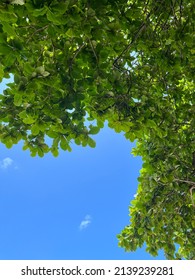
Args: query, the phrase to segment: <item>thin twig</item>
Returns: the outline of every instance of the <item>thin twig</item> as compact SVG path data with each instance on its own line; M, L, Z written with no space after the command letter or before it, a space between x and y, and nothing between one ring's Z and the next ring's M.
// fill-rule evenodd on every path
M30 40L34 35L35 34L38 32L39 32L48 28L49 25L47 25L43 27L38 29L34 32L32 34L29 38L26 43L27 43L27 45Z
M151 10L146 17L145 22L142 22L141 26L140 27L135 35L132 39L129 45L127 45L125 49L122 52L114 61L113 65L118 68L117 65L118 60L128 51L135 42L144 29L146 28L147 24L152 12L158 11L159 7L160 6L158 6L154 8L154 11ZM147 4L148 6L148 2L149 2L148 0Z
M116 66L118 61L123 55L124 54L128 51L137 39L142 31L145 29L146 25L147 24L143 23L142 24L134 37L129 45L127 45L127 46L122 52L114 61L113 65L114 65Z
M90 38L88 38L93 52L95 57L98 63L98 58L95 51L92 41L91 42Z
M192 188L195 188L195 183L195 182L187 180L182 180L175 178L175 181L186 183L193 185L194 185Z
M74 60L80 52L85 45L87 43L83 42L84 43L80 46L79 47L75 52L73 58L71 60L71 66Z
M182 14L182 4L183 6L182 0L180 2L180 17L179 20L181 25L182 21L183 20L181 20L183 15Z

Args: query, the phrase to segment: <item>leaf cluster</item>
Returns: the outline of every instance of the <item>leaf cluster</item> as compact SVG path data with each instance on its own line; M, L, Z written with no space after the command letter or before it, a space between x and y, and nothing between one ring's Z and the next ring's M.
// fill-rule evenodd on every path
M71 152L71 142L73 141L78 145L95 147L95 143L91 136L99 132L105 121L118 133L122 132L129 141L137 141L137 147L132 151L136 155L142 156L143 164L140 174L137 195L130 207L131 223L119 235L119 245L128 250L134 250L146 243L148 252L156 256L159 249L163 249L168 259L183 258L195 259L194 244L195 236L194 201L195 185L194 181L195 161L194 117L195 113L194 100L194 10L194 1L171 1L167 0L159 1L123 0L80 1L70 0L0 1L0 80L10 77L10 73L14 76L14 80L0 96L0 141L10 148L21 140L24 141L24 150L29 149L32 156L41 156L50 151L57 157L60 148ZM53 139L50 146L47 138ZM175 250L177 243L180 251Z

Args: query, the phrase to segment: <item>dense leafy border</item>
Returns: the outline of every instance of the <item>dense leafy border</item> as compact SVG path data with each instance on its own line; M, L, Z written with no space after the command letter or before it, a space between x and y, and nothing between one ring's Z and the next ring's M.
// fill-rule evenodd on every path
M163 249L167 257L171 259L178 258L195 259L195 185L194 181L195 165L194 114L194 52L194 1L180 0L113 1L105 0L94 1L90 0L43 1L37 0L13 0L0 2L0 79L14 75L14 81L0 96L0 139L8 148L24 139L24 149L29 149L32 156L41 156L50 151L57 157L60 146L63 150L71 151L70 144L72 140L79 145L95 147L95 142L90 136L99 132L106 120L116 132L124 132L125 137L131 141L137 140L137 147L133 150L133 154L142 156L144 164L140 175L137 195L130 206L131 224L124 229L119 236L119 245L128 250L134 250L146 243L147 251L153 255L157 255L159 249ZM46 136L54 139L50 148L45 141ZM96 120L96 125L86 125L86 120L91 121ZM179 250L176 254L175 244L179 244Z

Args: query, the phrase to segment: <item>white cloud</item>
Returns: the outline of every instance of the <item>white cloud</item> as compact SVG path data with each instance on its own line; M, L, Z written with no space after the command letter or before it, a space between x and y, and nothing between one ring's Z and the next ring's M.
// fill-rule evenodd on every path
M13 160L11 158L7 157L5 158L1 161L0 162L0 168L2 169L6 169L13 164Z
M79 226L79 229L82 230L88 227L91 222L91 216L90 215L86 215L85 217L81 222Z

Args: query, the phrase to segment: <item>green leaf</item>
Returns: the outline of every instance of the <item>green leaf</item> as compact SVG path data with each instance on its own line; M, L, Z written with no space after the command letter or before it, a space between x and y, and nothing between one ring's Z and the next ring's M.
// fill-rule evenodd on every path
M11 48L5 44L0 44L0 54L2 55L6 55L10 54Z
M139 228L138 230L138 234L141 235L143 235L144 231L144 229L143 228Z
M11 148L13 146L13 142L12 142L11 138L10 138L6 140L5 144L7 148Z
M44 155L44 153L42 149L40 148L38 148L38 155L41 157L45 156Z
M58 148L53 147L52 146L51 151L54 157L57 157L59 154Z
M153 120L149 119L147 121L147 125L151 128L156 128L156 124Z
M31 157L35 157L37 155L37 151L36 150L32 150L31 153Z
M18 93L17 92L14 96L14 105L17 106L21 106L23 99L22 100L22 95Z
M71 29L70 27L66 33L67 36L72 38L74 35L72 27Z
M29 143L27 142L25 142L22 148L24 151L28 149L29 149Z
M69 3L70 3L70 0L66 0L63 4L63 2L59 3L56 5L52 7L52 9L54 12L58 12L57 13L62 15L67 11Z
M126 138L127 139L128 139L132 142L134 142L136 138L135 134L134 133L130 131L131 132L128 132L124 134Z
M47 19L53 23L53 24L58 25L66 24L68 20L67 17L61 16L60 13L52 13L49 9L47 12Z
M75 144L80 145L81 144L81 140L79 138L75 138L77 139L74 139Z
M89 137L88 140L87 144L88 142L88 144L91 148L95 148L96 147L96 143L93 139Z
M192 220L191 224L192 222L192 227L195 228L195 220Z
M60 143L61 150L62 149L66 151L67 150L69 145L67 141L64 137L62 137Z
M3 24L3 31L7 33L8 35L13 36L14 36L15 38L16 34L14 29L9 23L5 22Z
M6 22L15 23L17 20L17 15L14 13L10 11L11 12L7 11L5 10L7 9L5 9L1 11L0 16L0 20L2 23Z
M33 135L38 135L40 131L40 129L38 125L36 124L35 124L31 127L31 131Z
M42 75L43 75L43 74L45 71L45 67L44 66L40 66L36 68L36 72Z
M31 124L35 123L36 119L32 118L34 117L28 116L27 117L23 119L23 122L26 124Z
M18 114L20 118L24 119L25 118L27 117L27 113L26 110L21 111L19 114Z
M14 81L16 84L20 84L19 83L21 80L20 76L16 74L14 76Z
M46 77L50 75L50 73L46 71L45 70L42 74L43 77Z
M31 75L32 75L32 74L34 71L34 69L29 62L25 62L24 65L24 67L23 68L26 73L26 74Z
M100 120L97 120L97 125L99 128L103 128L104 126L104 122Z
M32 15L36 17L45 15L46 14L48 10L46 6L44 6L44 7L39 9L35 9L31 12L34 14Z
M89 128L90 126L89 134L97 134L100 130L100 128L95 126L90 125Z

